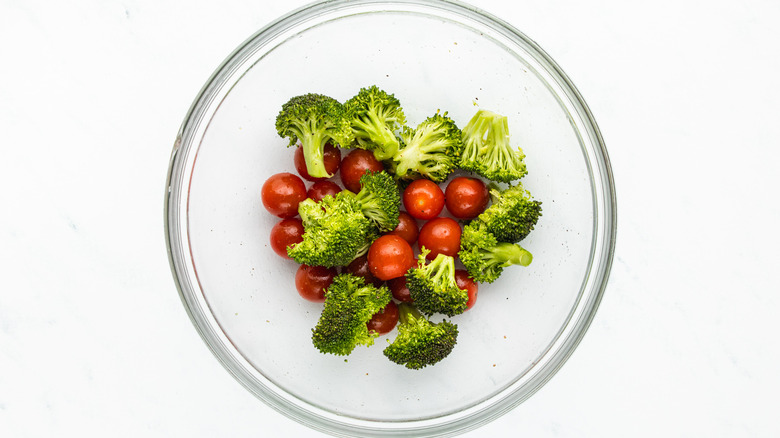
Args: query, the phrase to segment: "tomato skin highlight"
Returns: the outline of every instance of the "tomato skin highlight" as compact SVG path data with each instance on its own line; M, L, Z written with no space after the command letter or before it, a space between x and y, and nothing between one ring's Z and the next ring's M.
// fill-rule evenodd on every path
M376 159L373 152L361 149L354 149L341 161L340 170L340 175L342 183L346 189L355 193L359 192L361 187L360 182L360 178L364 175L366 171L377 172L384 170L383 164Z
M342 190L340 186L333 182L326 180L314 182L307 192L307 197L314 200L318 202L322 200L326 195L334 196Z
M341 159L341 151L336 147L329 143L325 145L323 152L323 160L327 173L332 175L339 170ZM302 178L313 182L326 180L327 178L323 177L317 178L310 176L306 165L302 146L298 145L296 148L293 159L296 170Z
M453 179L447 186L444 193L447 210L455 217L461 219L471 219L475 218L487 208L490 198L489 190L484 182L480 179L460 176Z
M300 177L290 173L285 172L273 175L266 180L263 185L261 191L261 199L263 204L267 211L273 215L283 218L295 217L298 213L298 204L306 198L306 188Z
M295 280L296 288L300 296L309 301L316 302L325 302L325 291L330 285L335 277L338 273L335 268L327 268L319 266L300 265L295 276Z
M373 276L380 280L386 281L403 275L416 263L413 251L411 247L407 241L397 235L387 234L376 239L372 244L368 252L368 260L369 268Z
M406 276L401 276L388 280L387 284L392 294L395 299L400 301L409 303L413 302L410 292L406 284Z
M461 289L465 289L468 294L468 303L466 309L467 310L471 309L475 304L477 299L478 289L478 284L469 276L467 271L462 269L457 269L454 274L457 286Z
M389 234L397 235L407 241L411 245L415 243L418 237L419 229L417 222L409 213L402 211L399 214L399 225L392 231Z
M439 215L443 209L445 204L445 197L440 187L432 181L425 179L419 179L410 183L403 192L402 198L405 209L409 214L415 218L423 220L431 219Z
M400 313L398 308L394 301L390 301L385 307L385 308L376 313L367 323L367 327L369 331L373 331L380 335L386 334L393 330L398 322Z
M279 222L271 229L270 236L270 244L275 253L284 258L291 259L287 253L287 246L303 241L304 228L301 219L297 218L286 218Z
M462 230L457 221L447 217L439 217L430 220L423 225L418 236L418 245L421 250L423 246L431 252L427 254L426 259L432 260L439 254L443 254L454 257L457 257L460 247L460 241Z
M357 258L344 268L343 269L343 273L347 273L364 278L367 284L371 284L376 287L379 287L383 285L384 281L380 280L373 276L369 268L368 259L367 255L364 255Z

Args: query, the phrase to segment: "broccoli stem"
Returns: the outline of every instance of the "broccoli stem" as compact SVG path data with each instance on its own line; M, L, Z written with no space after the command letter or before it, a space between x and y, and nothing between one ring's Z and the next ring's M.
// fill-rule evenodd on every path
M333 176L326 171L324 161L324 146L327 141L324 135L320 131L316 132L304 131L301 141L304 149L304 157L308 173L311 177L320 178L327 178Z
M484 142L488 132L493 124L496 114L485 110L480 110L470 122L463 128L462 133L464 139L469 139L470 141L464 141L465 147L463 152L461 161L464 163L475 163L479 162L479 156L483 153L482 142Z
M376 160L383 161L392 158L399 149L399 142L394 133L389 130L377 114L372 110L366 113L368 120L358 119L353 123L369 134L369 139L373 138L379 147L373 150Z
M506 267L506 266L515 265L528 266L531 264L533 257L531 253L520 246L516 244L504 242L499 242L490 252L491 257L495 260L501 262L500 265Z
M429 271L436 272L432 279L435 283L440 283L442 278L453 277L455 269L454 266L454 259L451 257L447 257L440 253L433 261L431 261L427 268Z
M418 319L424 316L422 314L414 305L404 302L398 305L399 313L399 320L401 324L406 324L412 319Z
M494 144L505 146L508 146L509 133L508 124L508 118L504 116L498 116L492 120L492 129L490 130L490 134L492 138Z

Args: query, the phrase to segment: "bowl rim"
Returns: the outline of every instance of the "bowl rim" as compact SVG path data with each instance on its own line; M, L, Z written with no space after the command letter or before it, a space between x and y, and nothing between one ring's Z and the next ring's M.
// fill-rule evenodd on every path
M504 20L466 3L456 0L322 0L297 8L266 25L249 37L228 55L203 85L187 112L177 134L169 161L164 202L164 230L169 263L175 284L187 314L204 342L218 360L237 381L269 406L293 420L319 431L338 436L407 436L411 432L417 436L452 436L474 429L499 417L529 398L557 373L579 344L595 316L606 288L613 261L617 229L616 194L610 160L599 128L588 106L575 86L555 61L532 40ZM187 260L193 256L178 232L187 217L179 209L182 194L177 183L183 180L192 148L193 128L206 118L207 109L224 86L223 79L229 77L242 65L258 42L268 42L285 29L323 13L350 8L373 6L392 7L394 12L405 6L422 7L432 12L445 12L479 22L513 41L530 47L537 61L542 62L574 103L595 146L593 161L586 156L594 200L594 234L586 279L568 321L558 336L559 343L550 357L546 352L541 357L546 359L540 371L523 388L522 394L513 385L463 411L431 419L385 422L372 421L342 416L319 408L286 393L269 381L258 382L244 371L245 364L228 348L230 341L211 324L196 290L197 277L187 270ZM593 292L582 300L586 281L595 284ZM597 167L600 181L594 181L593 165ZM594 262L601 268L593 273ZM603 190L598 194L595 185ZM605 241L596 241L600 235Z

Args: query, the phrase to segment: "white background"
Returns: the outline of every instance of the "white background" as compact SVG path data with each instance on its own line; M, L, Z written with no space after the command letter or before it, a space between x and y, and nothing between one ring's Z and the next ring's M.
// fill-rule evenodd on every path
M219 364L196 333L181 304L168 267L163 230L163 191L172 141L195 94L219 63L248 35L305 1L152 1L80 0L75 2L0 0L0 436L188 436L193 437L322 436L273 411L249 394ZM546 386L513 412L465 436L599 437L778 436L779 349L776 320L780 314L778 172L780 165L780 3L773 1L529 1L475 0L471 3L504 19L538 42L570 76L589 104L603 132L614 170L618 197L618 243L610 282L595 321L575 354Z

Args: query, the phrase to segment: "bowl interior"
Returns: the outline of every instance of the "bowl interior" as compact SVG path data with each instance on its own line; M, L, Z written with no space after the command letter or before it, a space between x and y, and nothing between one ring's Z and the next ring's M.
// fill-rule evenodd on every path
M283 405L335 418L373 423L426 421L487 407L493 399L531 390L531 382L539 382L538 368L567 345L560 337L571 335L572 317L595 309L577 310L583 299L600 293L600 284L592 284L594 258L600 239L591 150L598 146L579 114L580 108L531 44L523 45L479 21L425 7L373 6L312 14L255 37L229 61L200 100L182 147L180 180L174 179L173 189L181 192L174 207L182 213L169 232L180 235L184 260L179 277L190 275L191 283L182 287L186 305L199 311L199 330L213 330L212 348L246 386L259 385L254 391ZM282 104L292 96L309 92L323 93L343 101L372 83L399 97L411 127L438 110L445 111L462 127L479 107L508 115L513 144L524 148L529 174L521 181L543 204L543 215L535 230L522 244L535 255L530 268L510 267L496 283L480 285L478 304L473 309L452 319L461 329L457 347L449 357L435 366L413 372L388 361L381 352L396 333L378 338L374 347L360 347L348 358L321 354L312 347L310 337L322 306L299 298L294 285L295 262L280 259L268 246L269 229L278 221L264 210L259 195L262 184L272 173L293 172L293 151L275 131L274 120Z

